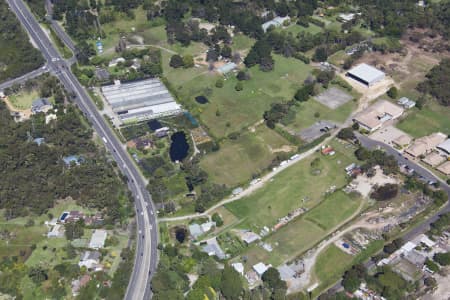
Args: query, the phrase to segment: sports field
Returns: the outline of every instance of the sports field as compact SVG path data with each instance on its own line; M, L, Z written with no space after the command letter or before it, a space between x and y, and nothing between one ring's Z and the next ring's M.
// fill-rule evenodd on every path
M275 151L279 151L283 146L290 148L290 143L276 132L268 128L263 124L258 126L255 132L248 131L244 133L235 140L226 139L220 146L220 150L206 155L201 161L200 165L209 175L213 182L233 186L250 180L254 174L261 173L270 163L274 159L276 155Z

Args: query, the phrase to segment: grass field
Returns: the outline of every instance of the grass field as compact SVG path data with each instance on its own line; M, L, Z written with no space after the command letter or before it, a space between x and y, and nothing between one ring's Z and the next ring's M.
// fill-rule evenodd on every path
M315 34L323 31L324 30L320 27L314 24L310 23L308 28L297 24L292 24L286 28L276 28L275 30L279 32L284 31L292 33L295 37L298 33L303 32L307 32L313 34Z
M421 110L415 108L409 111L407 117L397 123L397 127L402 130L414 137L419 137L423 136L439 131L445 133L450 133L450 110L444 107L433 101L429 101L425 107Z
M314 266L314 276L322 283L330 283L338 279L347 269L351 267L352 263L354 257L346 253L341 250L335 245L331 244L320 253L317 258L316 262Z
M286 126L294 130L299 131L308 127L320 120L327 120L334 121L339 123L343 123L350 115L352 111L356 108L358 102L350 101L346 103L334 110L329 108L328 107L313 99L309 99L307 103L300 103L295 107L296 115L295 120ZM319 116L315 117L318 112Z
M276 132L268 128L264 125L259 125L255 132L247 132L241 135L238 139L234 140L226 139L220 146L220 150L209 154L202 159L200 165L209 175L214 182L231 186L246 182L251 179L253 174L258 174L269 165L276 155L273 151L285 145L290 145L290 143Z
M339 148L340 144L333 143L337 153L332 157L325 157L319 154L316 154L288 168L276 176L272 181L265 184L263 188L259 189L249 196L242 199L226 205L229 210L239 218L245 220L238 225L241 228L253 229L259 231L264 226L273 226L279 218L286 215L296 208L301 207L311 208L315 206L322 197L323 193L331 186L334 185L338 188L344 186L347 182L344 167L356 160L350 150L344 150ZM312 175L310 163L316 158L320 158L320 174ZM308 199L303 202L304 198Z
M271 103L291 99L298 88L310 73L311 67L297 60L274 55L275 67L272 72L262 72L256 67L250 68L251 79L243 83L244 91L237 92L234 88L237 82L234 76L230 76L225 82L223 88L215 88L215 83L219 76L206 73L199 76L188 82L184 81L185 76L173 76L173 84L178 91L182 102L209 127L210 132L217 137L221 137L232 132L237 131L254 123L261 119L264 111L268 109ZM197 104L194 99L197 95L204 95L209 99L209 103L204 105ZM183 86L180 87L180 80Z
M29 92L26 91L22 89L19 93L11 95L8 98L10 102L14 107L15 108L19 110L23 110L30 109L31 107L32 102L38 98L39 98L39 94L37 90L33 90Z
M363 262L382 248L384 244L384 240L376 240L369 244L366 249L354 256L352 256L342 251L336 246L334 244L330 245L318 255L314 268L313 278L318 281L319 285L314 291L314 295L318 296L323 291L340 279L346 270L347 270L353 265Z
M361 198L353 199L341 191L337 191L327 197L322 203L300 217L294 220L269 236L265 241L273 246L273 252L267 252L257 245L253 246L243 254L249 258L246 266L249 266L260 261L277 265L291 259L312 247L352 215L357 210L361 203Z

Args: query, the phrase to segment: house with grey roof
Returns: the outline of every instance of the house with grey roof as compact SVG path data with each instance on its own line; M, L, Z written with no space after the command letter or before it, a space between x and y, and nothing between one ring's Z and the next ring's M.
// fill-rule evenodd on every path
M45 113L54 107L52 106L51 102L48 99L44 98L38 98L32 102L31 108L31 112L34 114L42 112Z

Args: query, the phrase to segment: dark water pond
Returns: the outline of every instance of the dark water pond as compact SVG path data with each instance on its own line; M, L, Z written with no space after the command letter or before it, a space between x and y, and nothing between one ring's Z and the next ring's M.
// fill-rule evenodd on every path
M173 162L177 161L181 161L187 156L189 148L189 145L186 139L186 136L184 132L180 131L175 133L171 136L171 143L169 152L170 158Z
M200 104L205 104L209 102L207 98L206 97L201 95L202 96L199 96L195 97L195 101Z
M158 130L156 129L162 128L162 126L160 122L158 120L154 119L155 120L150 120L147 124L149 128L153 131Z

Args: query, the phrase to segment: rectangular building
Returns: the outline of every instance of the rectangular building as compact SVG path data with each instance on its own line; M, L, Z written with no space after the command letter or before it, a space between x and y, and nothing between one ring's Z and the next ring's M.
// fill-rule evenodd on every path
M362 63L347 72L347 76L348 76L368 86L369 87L384 79L385 77L385 73L375 68L364 63Z
M360 125L364 129L372 132L380 128L382 124L390 120L396 119L402 115L404 111L403 108L385 100L380 100L360 113L355 116L354 121Z
M178 114L182 111L181 107L174 99L162 82L158 79L147 79L145 80L127 83L121 83L117 80L114 85L110 85L102 87L102 92L113 111L119 117L121 121L139 121Z

